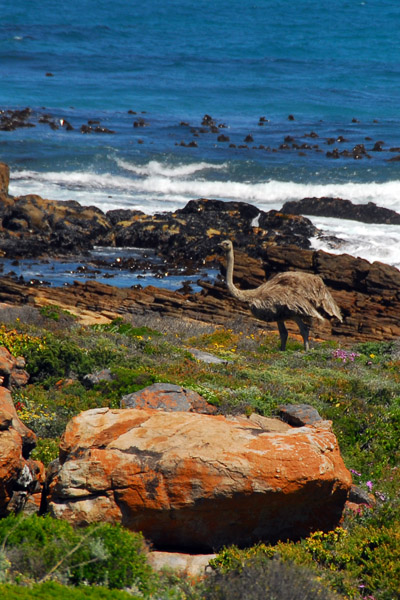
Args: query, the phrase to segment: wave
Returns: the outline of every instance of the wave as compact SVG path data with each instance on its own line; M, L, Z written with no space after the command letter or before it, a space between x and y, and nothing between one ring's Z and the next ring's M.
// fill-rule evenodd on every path
M115 158L115 161L118 166L126 170L142 176L180 177L187 177L206 170L221 170L226 169L228 165L227 163L219 164L212 164L207 162L203 162L186 164L182 164L175 166L169 166L155 160L151 161L144 165L136 165L119 158Z
M219 180L210 177L210 170L220 170L227 169L227 164L213 165L206 162L192 163L187 165L167 166L154 160L142 166L136 166L118 159L118 163L126 170L131 171L135 176L87 171L59 172L39 172L25 170L13 173L9 192L15 195L34 193L55 199L73 198L85 204L89 202L95 203L100 194L102 198L100 208L107 210L107 197L111 195L113 207L118 206L118 196L121 200L121 206L126 207L129 196L134 205L137 201L146 201L153 210L166 210L164 203L170 209L173 204L178 208L190 199L204 197L226 200L234 200L252 203L264 210L279 209L284 202L309 197L338 197L350 200L357 205L373 202L380 206L397 210L400 193L400 179L381 183L299 183L291 181L280 181L272 179L265 181L236 181L231 179ZM202 177L195 176L202 171ZM229 172L223 175L229 178Z

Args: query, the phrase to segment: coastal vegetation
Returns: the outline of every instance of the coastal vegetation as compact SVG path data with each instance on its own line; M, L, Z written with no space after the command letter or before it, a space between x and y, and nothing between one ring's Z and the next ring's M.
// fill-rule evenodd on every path
M246 326L237 318L228 329L192 321L142 316L127 320L117 319L105 325L84 326L56 305L39 311L27 306L3 311L0 341L14 356L24 356L30 377L29 385L12 392L19 418L39 436L32 456L47 465L58 456L58 442L69 420L83 410L105 406L119 408L121 397L156 382L175 383L198 392L222 414L257 413L273 417L281 404L308 404L316 408L324 419L331 420L347 468L351 470L354 482L369 499L369 504L350 505L339 528L326 533L317 531L298 542L282 541L275 545L259 544L250 548L225 547L212 562L212 570L202 579L178 577L173 572L155 573L146 562L146 542L140 534L105 524L74 530L68 523L45 516L10 516L0 521L0 592L9 599L44 598L141 598L210 600L244 598L251 600L279 598L290 600L325 598L391 600L400 596L400 444L400 341L340 345L332 342L315 342L311 351L303 352L301 340L289 339L286 353L279 352L278 336ZM195 347L223 359L219 364L196 360L192 352ZM108 377L95 379L87 377L106 369Z

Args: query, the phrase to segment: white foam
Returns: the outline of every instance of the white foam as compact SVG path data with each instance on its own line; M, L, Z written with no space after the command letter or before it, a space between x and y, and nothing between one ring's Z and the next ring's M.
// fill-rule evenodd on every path
M297 200L307 197L337 197L348 199L357 204L364 204L372 201L380 206L399 210L400 180L380 183L308 184L270 180L262 182L218 180L188 177L206 169L224 169L226 165L211 165L207 163L197 163L172 167L164 166L156 161L151 161L142 167L127 163L125 169L141 177L126 176L117 174L76 171L72 172L48 172L22 171L14 173L10 186L10 192L15 195L30 193L44 193L45 197L56 199L64 199L78 193L83 195L81 201L85 202L86 196L100 192L106 192L113 197L117 194L138 196L143 199L157 194L160 209L164 203L177 202L177 207L183 202L197 197L219 198L225 200L237 200L253 203L262 209L280 208L287 200Z
M346 253L356 257L363 258L371 262L378 261L390 264L400 269L400 226L396 225L376 224L369 224L347 220L317 217L309 216L315 226L324 231L324 234L338 237L343 242L333 245L323 238L313 238L311 241L313 248L325 250L331 253L338 254Z

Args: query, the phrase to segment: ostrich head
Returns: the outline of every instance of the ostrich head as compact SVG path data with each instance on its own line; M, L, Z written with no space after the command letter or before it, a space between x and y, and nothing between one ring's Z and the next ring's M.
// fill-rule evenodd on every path
M232 249L233 251L233 245L231 241L229 240L223 240L219 245L219 246L225 254L229 253Z

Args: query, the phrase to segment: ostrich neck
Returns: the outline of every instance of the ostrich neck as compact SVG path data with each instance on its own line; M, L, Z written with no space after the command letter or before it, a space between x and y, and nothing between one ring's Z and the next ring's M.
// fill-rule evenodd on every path
M226 278L227 286L229 291L233 296L239 300L243 301L247 301L247 296L245 292L236 287L233 281L234 259L234 255L233 250L230 250L227 256L227 269Z

